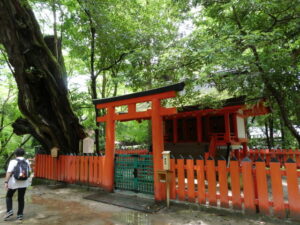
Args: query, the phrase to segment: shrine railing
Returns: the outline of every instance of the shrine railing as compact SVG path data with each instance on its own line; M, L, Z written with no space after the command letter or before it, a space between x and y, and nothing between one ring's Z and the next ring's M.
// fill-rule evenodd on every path
M299 167L300 169L300 150L298 149L251 149L247 151L247 155L252 161L256 161L259 157L260 158L265 161L266 165L266 166L270 166L270 162L275 159L279 162L282 167L288 159L292 159L296 164L298 169ZM233 150L231 154L235 156L239 161L243 160L245 157L243 150Z

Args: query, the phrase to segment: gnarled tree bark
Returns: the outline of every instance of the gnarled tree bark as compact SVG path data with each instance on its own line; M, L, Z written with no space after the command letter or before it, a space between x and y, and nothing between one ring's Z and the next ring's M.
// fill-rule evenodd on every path
M68 98L67 88L64 81L63 70L47 46L41 32L38 24L32 11L29 7L26 1L12 0L0 0L0 43L4 46L9 58L9 62L14 68L14 76L19 90L18 97L18 102L19 108L26 120L17 120L14 126L15 131L20 134L29 133L42 143L44 148L49 150L54 146L59 147L63 153L74 152L78 152L79 139L83 139L85 135L83 129L71 108Z

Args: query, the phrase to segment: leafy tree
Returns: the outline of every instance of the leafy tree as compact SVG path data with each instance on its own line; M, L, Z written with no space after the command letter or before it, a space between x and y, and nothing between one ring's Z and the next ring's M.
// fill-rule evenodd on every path
M299 46L299 18L300 9L298 1L280 1L244 0L240 1L230 0L222 1L207 0L203 1L191 1L190 8L184 7L185 11L192 9L199 9L194 20L195 29L186 42L188 47L182 54L186 55L190 54L187 61L193 62L197 57L198 62L188 66L187 70L193 68L191 77L198 71L198 78L205 82L214 84L219 91L226 90L232 95L246 95L250 98L266 97L270 105L278 112L285 126L297 140L300 144L300 135L296 128L300 126L299 113L299 98L299 57L300 53Z
M170 41L174 35L174 26L168 21L171 1L153 1L149 2L141 1L89 1L79 0L64 2L68 10L65 14L63 26L65 31L63 40L65 45L69 47L69 52L71 56L82 60L85 65L89 69L90 79L89 91L92 99L115 96L123 90L125 85L130 88L134 86L140 89L144 89L152 86L152 80L156 80L152 75L151 67L155 66L152 61L157 57L157 51L163 51L163 44L166 40ZM96 143L96 149L99 149L98 138L98 129L95 129ZM96 110L96 117L103 113ZM103 125L100 133L104 134Z

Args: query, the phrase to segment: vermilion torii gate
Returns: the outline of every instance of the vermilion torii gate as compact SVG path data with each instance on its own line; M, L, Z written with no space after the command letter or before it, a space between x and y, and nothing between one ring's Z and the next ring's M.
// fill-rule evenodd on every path
M105 151L104 168L105 170L103 180L103 187L109 191L113 191L114 187L114 161L115 139L115 121L124 121L142 119L152 119L152 137L154 173L154 186L155 200L163 200L165 196L163 186L159 181L157 173L158 170L162 169L162 151L164 150L163 129L163 116L171 115L177 112L176 108L166 108L161 105L161 100L164 99L175 97L177 92L183 90L184 86L184 82L172 85L147 91L109 98L93 100L93 102L98 109L106 109L106 115L97 118L97 122L106 122L106 138ZM151 102L151 109L137 113L136 107L136 103ZM116 114L115 108L121 106L128 106L128 113Z

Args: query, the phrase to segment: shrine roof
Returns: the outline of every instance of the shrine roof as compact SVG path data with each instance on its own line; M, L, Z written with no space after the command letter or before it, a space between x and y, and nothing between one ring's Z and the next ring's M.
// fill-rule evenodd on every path
M263 98L247 99L246 100L246 96L238 96L240 97L236 97L223 100L223 104L221 104L221 108L223 108L234 106L239 106L243 107L243 106L252 102L256 102L262 99ZM212 109L213 108L206 107L200 104L199 105L185 106L178 108L178 111L181 112L186 112L200 110ZM220 109L220 108L216 108L216 110Z
M158 88L145 91L139 92L134 93L120 96L113 97L100 99L94 99L92 103L96 105L99 104L114 102L118 101L123 100L141 97L157 94L158 94L171 91L182 91L185 85L184 81L179 83L175 84Z

